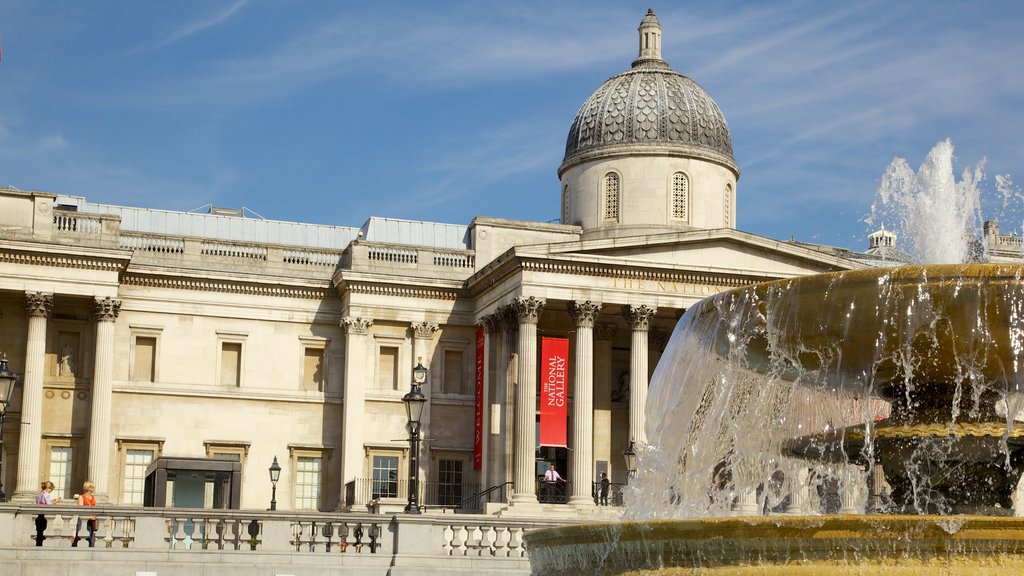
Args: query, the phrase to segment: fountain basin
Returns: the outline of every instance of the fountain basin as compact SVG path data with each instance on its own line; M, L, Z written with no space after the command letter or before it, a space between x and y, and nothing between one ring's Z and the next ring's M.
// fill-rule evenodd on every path
M767 516L689 519L568 526L530 532L526 537L533 574L540 576L578 575L717 574L797 575L826 573L832 576L855 574L919 575L946 574L1006 574L1024 571L1024 519L981 516L856 515L827 516Z

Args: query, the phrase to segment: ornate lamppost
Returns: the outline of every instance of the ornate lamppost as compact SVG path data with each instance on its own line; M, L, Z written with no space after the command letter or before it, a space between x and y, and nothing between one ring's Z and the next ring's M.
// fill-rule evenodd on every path
M269 470L270 479L272 483L272 498L269 510L272 511L276 511L277 502L276 501L276 485L280 478L281 468L275 455Z
M3 446L3 423L7 408L10 404L17 379L17 375L9 369L8 362L5 354L0 359L0 458L2 458ZM0 474L0 503L7 500L2 488L2 474Z
M410 392L403 397L403 402L405 403L410 434L410 463L408 493L408 500L405 513L419 514L421 511L417 501L418 487L419 436L422 416L427 400L422 391L422 386L427 380L428 370L423 366L420 357L416 366L413 370L413 378Z
M623 452L624 461L628 477L634 477L637 471L636 464L637 454L634 441L630 440L626 448Z

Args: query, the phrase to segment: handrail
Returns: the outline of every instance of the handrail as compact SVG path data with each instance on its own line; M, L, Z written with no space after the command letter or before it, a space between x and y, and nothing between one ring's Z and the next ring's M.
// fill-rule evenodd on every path
M514 486L514 482L510 481L501 484L492 486L480 492L460 501L455 508L458 509L463 509L468 507L468 505L472 504L474 508L479 505L479 501L485 496L488 496L498 490L504 491L507 486Z

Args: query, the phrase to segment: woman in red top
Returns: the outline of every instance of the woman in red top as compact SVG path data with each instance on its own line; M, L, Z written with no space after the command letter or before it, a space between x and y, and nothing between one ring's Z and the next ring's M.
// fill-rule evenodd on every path
M96 506L95 489L94 483L90 481L86 481L83 485L83 493L79 495L77 499L80 506ZM97 520L95 515L90 515L89 519L86 524L89 535L88 537L89 547L95 547L95 534L97 527ZM76 533L72 543L72 547L76 547L80 538L79 533L81 526L81 519L79 519L76 528Z

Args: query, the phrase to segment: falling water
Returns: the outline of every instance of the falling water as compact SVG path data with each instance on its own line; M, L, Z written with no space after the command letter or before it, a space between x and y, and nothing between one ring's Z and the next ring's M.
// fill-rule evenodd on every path
M639 459L639 474L626 495L628 519L691 518L744 515L892 512L919 514L965 512L1004 515L1011 505L1008 495L1024 467L1024 433L1013 416L1021 412L1024 365L1024 286L1019 265L966 267L919 266L849 272L799 278L719 294L690 308L678 325L653 378L647 405L647 433L650 443ZM899 157L885 172L872 218L894 222L918 261L956 264L980 260L976 234L980 221L979 181L983 178L983 161L956 181L953 171L953 144L948 140L936 144L916 173ZM989 440L965 446L960 437L986 433ZM964 449L982 454L991 462L974 462L960 455ZM960 472L940 472L952 461Z

